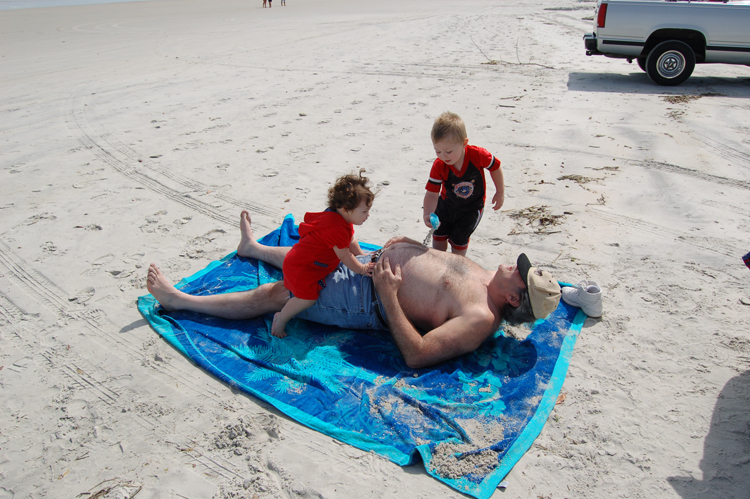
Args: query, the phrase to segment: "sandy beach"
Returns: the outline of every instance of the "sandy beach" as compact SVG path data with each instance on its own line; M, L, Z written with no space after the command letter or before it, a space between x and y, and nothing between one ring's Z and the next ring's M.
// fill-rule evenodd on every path
M425 182L435 156L429 133L434 117L449 109L465 119L470 142L488 149L503 162L507 196L501 211L486 210L467 255L489 270L523 252L563 282L593 279L605 290L603 318L587 320L578 340L560 401L543 431L492 498L747 498L750 484L750 274L741 259L750 248L750 67L700 64L685 85L656 87L634 63L586 56L581 35L592 30L595 2L570 0L504 1L472 0L291 0L264 10L261 1L178 0L0 11L0 398L0 498L139 498L466 498L428 475L420 463L403 468L314 431L201 371L151 329L135 307L136 298L146 293L146 270L153 261L175 282L236 249L240 210L249 209L257 236L273 230L289 212L297 218L324 207L326 190L337 176L363 166L379 192L368 221L356 231L358 240L379 244L398 234L422 240L428 231L420 219Z

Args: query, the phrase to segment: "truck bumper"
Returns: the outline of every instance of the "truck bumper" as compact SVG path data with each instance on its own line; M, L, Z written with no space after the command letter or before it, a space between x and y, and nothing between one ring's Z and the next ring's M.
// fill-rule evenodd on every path
M584 34L583 38L587 56L596 55L604 55L598 51L596 34L592 33L590 34Z

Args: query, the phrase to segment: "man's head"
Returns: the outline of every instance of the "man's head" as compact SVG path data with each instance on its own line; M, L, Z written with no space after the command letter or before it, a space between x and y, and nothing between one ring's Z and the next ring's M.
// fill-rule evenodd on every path
M516 303L508 303L503 311L503 319L512 324L519 324L545 318L557 308L561 295L560 287L556 280L547 272L532 266L527 256L523 253L518 257L516 269L523 283L522 287L518 285L517 299L512 300Z

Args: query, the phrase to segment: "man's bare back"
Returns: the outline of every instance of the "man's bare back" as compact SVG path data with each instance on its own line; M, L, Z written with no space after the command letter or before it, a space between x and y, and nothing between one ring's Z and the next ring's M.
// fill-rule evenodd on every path
M415 367L430 365L474 350L499 327L503 306L524 290L523 281L513 265L500 266L497 272L488 271L464 257L427 248L415 241L404 238L395 238L387 243L373 275L373 283L385 310L389 328L408 365ZM280 311L289 297L289 293L281 282L264 285L252 291L205 296L192 296L178 291L153 263L148 272L148 289L167 310L189 310L232 319L252 318L267 313ZM240 223L241 239L237 252L241 256L259 259L281 268L285 256L289 248L264 246L257 243L253 234L249 214L243 210Z

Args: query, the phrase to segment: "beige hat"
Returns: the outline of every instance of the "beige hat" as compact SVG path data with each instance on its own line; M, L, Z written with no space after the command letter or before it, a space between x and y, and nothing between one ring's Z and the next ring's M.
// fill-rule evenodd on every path
M545 318L556 309L559 303L561 295L561 289L558 283L549 272L531 266L530 262L527 256L522 253L517 260L517 267L522 278L527 287L527 291L534 315L537 319L541 319Z

